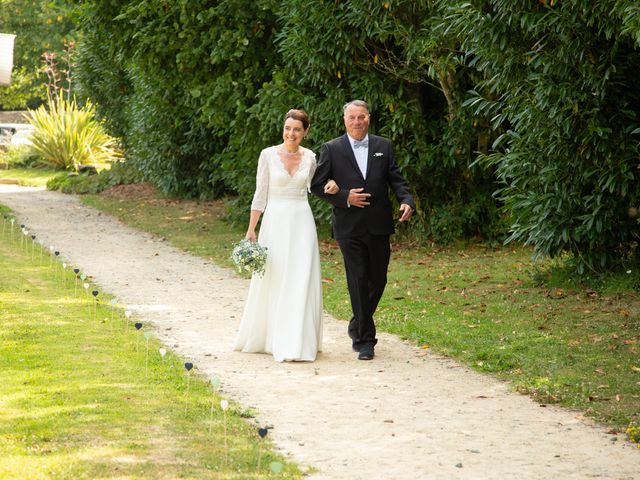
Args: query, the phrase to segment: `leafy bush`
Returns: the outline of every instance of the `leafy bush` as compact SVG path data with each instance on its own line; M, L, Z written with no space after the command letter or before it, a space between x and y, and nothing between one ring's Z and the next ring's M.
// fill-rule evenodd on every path
M226 0L212 4L203 0L178 0L160 5L126 0L82 3L83 39L78 48L78 76L82 93L95 100L111 131L122 136L128 159L142 170L146 178L167 194L201 198L236 193L236 214L246 216L254 186L256 162L261 148L281 141L282 117L289 108L303 108L311 114L312 128L306 146L318 152L321 143L344 132L341 107L348 99L363 98L372 105L372 132L388 136L395 142L399 163L423 209L464 209L454 217L460 223L449 230L465 235L491 235L500 228L491 189L493 174L478 167L470 170L479 131L458 107L468 82L458 79L443 54L432 48L417 55L415 46L435 44L443 34L433 34L432 24L442 15L438 7L408 0L376 4L374 12L369 1L337 2L298 0ZM328 222L329 205L313 200L313 209L322 224ZM432 53L441 67L430 73ZM428 223L433 217L429 213L421 217ZM369 21L372 15L381 20L374 24ZM478 208L455 207L472 204Z
M51 190L58 190L64 193L81 194L95 194L117 185L138 183L143 181L143 175L133 165L127 162L120 161L113 164L110 169L105 169L97 174L85 173L77 174L61 173L50 180L47 184L47 188Z
M91 103L79 108L74 100L67 100L61 96L55 100L49 99L48 109L43 106L34 111L30 111L30 121L35 129L32 136L33 150L39 157L40 162L50 167L77 171L80 165L93 165L102 168L119 157L116 140L107 134L105 130L95 118L95 110Z
M481 7L473 2L460 2L449 18L450 28L458 33L468 54L469 64L485 76L475 87L476 91L467 104L478 115L490 118L499 136L493 144L493 153L479 157L482 163L496 169L501 185L498 194L513 218L509 240L519 240L534 245L538 255L560 256L569 251L578 273L619 268L629 263L640 264L638 245L640 241L640 185L637 165L640 154L640 91L637 87L637 73L640 68L640 12L635 1L567 2L522 2L517 5L507 0L495 0Z
M283 115L289 108L303 108L311 115L312 127L306 146L317 152L322 142L343 133L341 105L352 98L364 98L372 108L371 131L393 139L400 168L411 185L419 210L411 227L428 239L450 240L462 236L503 238L505 221L511 222L511 240L531 243L540 255L562 256L569 251L580 273L640 262L640 192L637 163L640 153L640 95L635 77L640 66L640 13L635 0L604 0L600 2L536 2L444 0L417 2L411 0L330 2L325 0L178 0L160 3L120 0L89 2L80 2L83 37L78 64L83 93L100 101L100 112L113 132L121 133L130 160L163 192L192 198L236 194L237 214L246 215L254 187L256 162L260 149L280 141ZM322 224L328 216L328 206L313 200L313 208Z
M628 427L626 431L627 434L630 441L640 444L640 424L637 422L632 422Z
M64 43L72 39L74 27L73 3L65 0L2 0L0 10L0 24L2 33L16 34L14 53L14 67L11 86L0 87L0 110L24 110L28 108L34 109L46 103L47 91L45 84L46 77L42 70L41 56L46 52L54 52L62 56L64 49Z
M8 168L24 168L38 166L38 155L33 152L31 146L27 145L14 145L12 146L8 146L5 152L0 153L0 159L6 164Z

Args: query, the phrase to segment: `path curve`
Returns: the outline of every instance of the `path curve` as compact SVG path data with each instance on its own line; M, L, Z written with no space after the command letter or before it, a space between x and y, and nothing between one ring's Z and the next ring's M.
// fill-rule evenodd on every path
M182 252L159 239L127 227L113 217L82 205L76 197L35 188L0 185L0 202L13 210L19 219L47 245L54 245L69 262L93 277L94 282L146 322L152 323L156 335L177 353L194 362L203 375L220 377L222 393L248 408L256 409L259 423L273 425L270 436L281 452L304 467L313 467L312 480L506 479L640 479L640 449L581 419L576 413L553 407L542 408L527 397L510 392L508 386L488 376L481 375L446 358L424 353L391 335L381 334L374 362L357 361L346 335L346 323L325 315L324 351L314 363L275 363L269 355L237 353L231 349L249 282L207 261Z

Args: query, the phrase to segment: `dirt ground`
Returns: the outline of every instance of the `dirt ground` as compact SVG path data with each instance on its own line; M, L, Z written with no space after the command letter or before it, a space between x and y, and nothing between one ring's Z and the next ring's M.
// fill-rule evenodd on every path
M207 261L178 251L165 241L131 229L111 217L81 205L76 197L32 188L0 185L0 203L12 208L20 220L47 245L54 246L69 263L78 267L105 291L113 295L141 321L152 325L157 337L183 357L193 361L201 375L220 378L223 393L246 408L255 409L259 425L271 425L270 436L281 451L310 472L308 477L316 480L497 479L640 479L640 449L582 418L578 413L552 407L543 408L526 397L511 392L507 384L474 372L449 359L422 351L390 335L381 334L374 361L358 362L346 334L346 323L325 315L324 351L314 363L277 363L268 355L238 353L231 349L249 282Z

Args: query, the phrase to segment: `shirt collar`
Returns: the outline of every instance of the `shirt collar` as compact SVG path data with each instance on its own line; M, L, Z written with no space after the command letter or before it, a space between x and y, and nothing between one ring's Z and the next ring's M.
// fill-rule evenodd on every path
M357 141L348 134L347 135L347 136L349 140L350 144L352 148L353 150L354 148L354 142ZM362 140L359 141L364 141L369 139L368 132Z

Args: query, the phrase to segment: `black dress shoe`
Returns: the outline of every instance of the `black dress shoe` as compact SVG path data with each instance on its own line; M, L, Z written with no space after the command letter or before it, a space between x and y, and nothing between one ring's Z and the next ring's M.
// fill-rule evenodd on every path
M364 345L366 346L362 346L359 352L358 359L361 360L372 360L374 357L374 346L372 345Z

